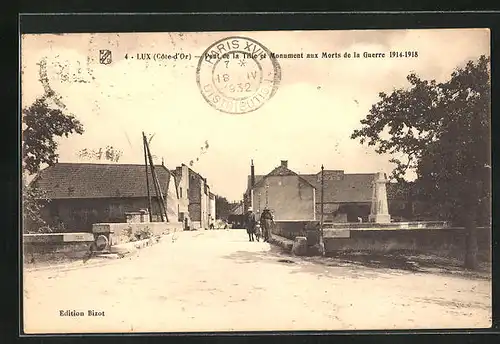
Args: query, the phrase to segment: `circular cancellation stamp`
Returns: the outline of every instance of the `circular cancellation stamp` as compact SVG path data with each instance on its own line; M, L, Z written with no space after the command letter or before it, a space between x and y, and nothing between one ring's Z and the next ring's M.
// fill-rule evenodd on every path
M220 111L232 114L241 114L255 111L264 105L277 91L281 78L281 69L276 59L271 56L271 52L260 43L250 38L233 36L225 38L214 43L208 47L200 57L196 71L196 80L204 99L213 107Z

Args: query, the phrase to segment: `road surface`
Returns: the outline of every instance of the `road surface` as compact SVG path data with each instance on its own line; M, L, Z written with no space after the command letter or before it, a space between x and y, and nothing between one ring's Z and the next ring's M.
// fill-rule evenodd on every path
M173 240L168 235L158 244L141 250L135 255L113 260L103 265L67 270L25 271L24 276L24 320L26 333L135 332L237 331L389 329L470 328L491 326L491 280L438 273L418 273L403 270L374 268L353 264L343 264L339 260L322 258L299 258L281 254L277 248L262 242L249 242L245 232L241 230L177 232ZM64 316L66 311L82 311L84 316ZM88 316L89 310L101 315Z

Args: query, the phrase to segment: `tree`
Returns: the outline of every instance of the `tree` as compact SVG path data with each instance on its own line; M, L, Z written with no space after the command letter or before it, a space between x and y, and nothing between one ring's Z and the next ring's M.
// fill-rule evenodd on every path
M51 229L43 219L40 214L41 210L50 200L42 191L37 188L30 185L23 185L22 196L23 212L24 224L23 228L26 233L39 232L51 232Z
M45 223L40 215L40 210L43 205L40 200L50 201L35 186L26 184L26 175L33 175L39 172L41 167L45 164L50 165L56 162L58 157L57 150L58 145L55 139L63 136L67 137L73 133L82 134L84 130L82 125L74 116L63 113L60 109L52 108L49 104L51 98L49 93L39 98L30 106L22 110L22 157L23 179L23 216L26 223L31 222L39 228L47 228Z
M43 164L51 165L58 159L57 146L56 137L68 136L74 132L80 134L84 131L83 126L74 116L65 114L59 109L54 109L49 106L48 98L44 97L39 98L29 107L22 111L23 116L22 151L23 170L35 175Z
M215 199L216 205L216 218L221 219L227 219L228 216L231 209L231 205L225 197L218 196L217 195Z
M396 165L391 177L403 182L408 170L413 169L417 175L413 189L419 198L431 203L436 217L450 220L466 227L466 244L465 267L472 269L477 268L477 244L476 229L478 223L490 223L490 165L490 58L482 56L476 61L469 61L464 68L456 68L448 81L441 83L421 79L413 73L406 77L410 84L410 88L394 90L390 95L380 92L380 102L373 105L365 119L361 120L362 128L354 131L351 137L376 148L377 153L399 154L408 157L406 163L394 157L391 161Z

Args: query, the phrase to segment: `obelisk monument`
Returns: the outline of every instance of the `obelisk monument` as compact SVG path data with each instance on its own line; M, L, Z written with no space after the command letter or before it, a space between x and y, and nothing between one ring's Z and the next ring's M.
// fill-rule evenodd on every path
M387 179L385 173L379 171L375 176L373 183L373 191L372 196L371 211L369 217L369 222L382 223L390 223L391 219L388 210L388 204L386 187Z

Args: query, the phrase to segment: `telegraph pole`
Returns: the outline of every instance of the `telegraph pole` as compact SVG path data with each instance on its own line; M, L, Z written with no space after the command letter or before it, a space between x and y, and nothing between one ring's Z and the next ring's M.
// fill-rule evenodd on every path
M157 176L155 172L154 164L147 140L145 135L143 138L151 170L152 178L153 185L155 189L157 203L159 207L160 213L161 222L165 222L164 214L167 215L166 212L163 196L161 190ZM168 221L168 217L166 216L166 221Z
M146 183L147 190L148 204L148 208L149 218L150 222L153 222L152 215L152 204L150 192L149 183L148 163L147 155L146 140L144 132L143 133L143 141L144 155L145 163Z

